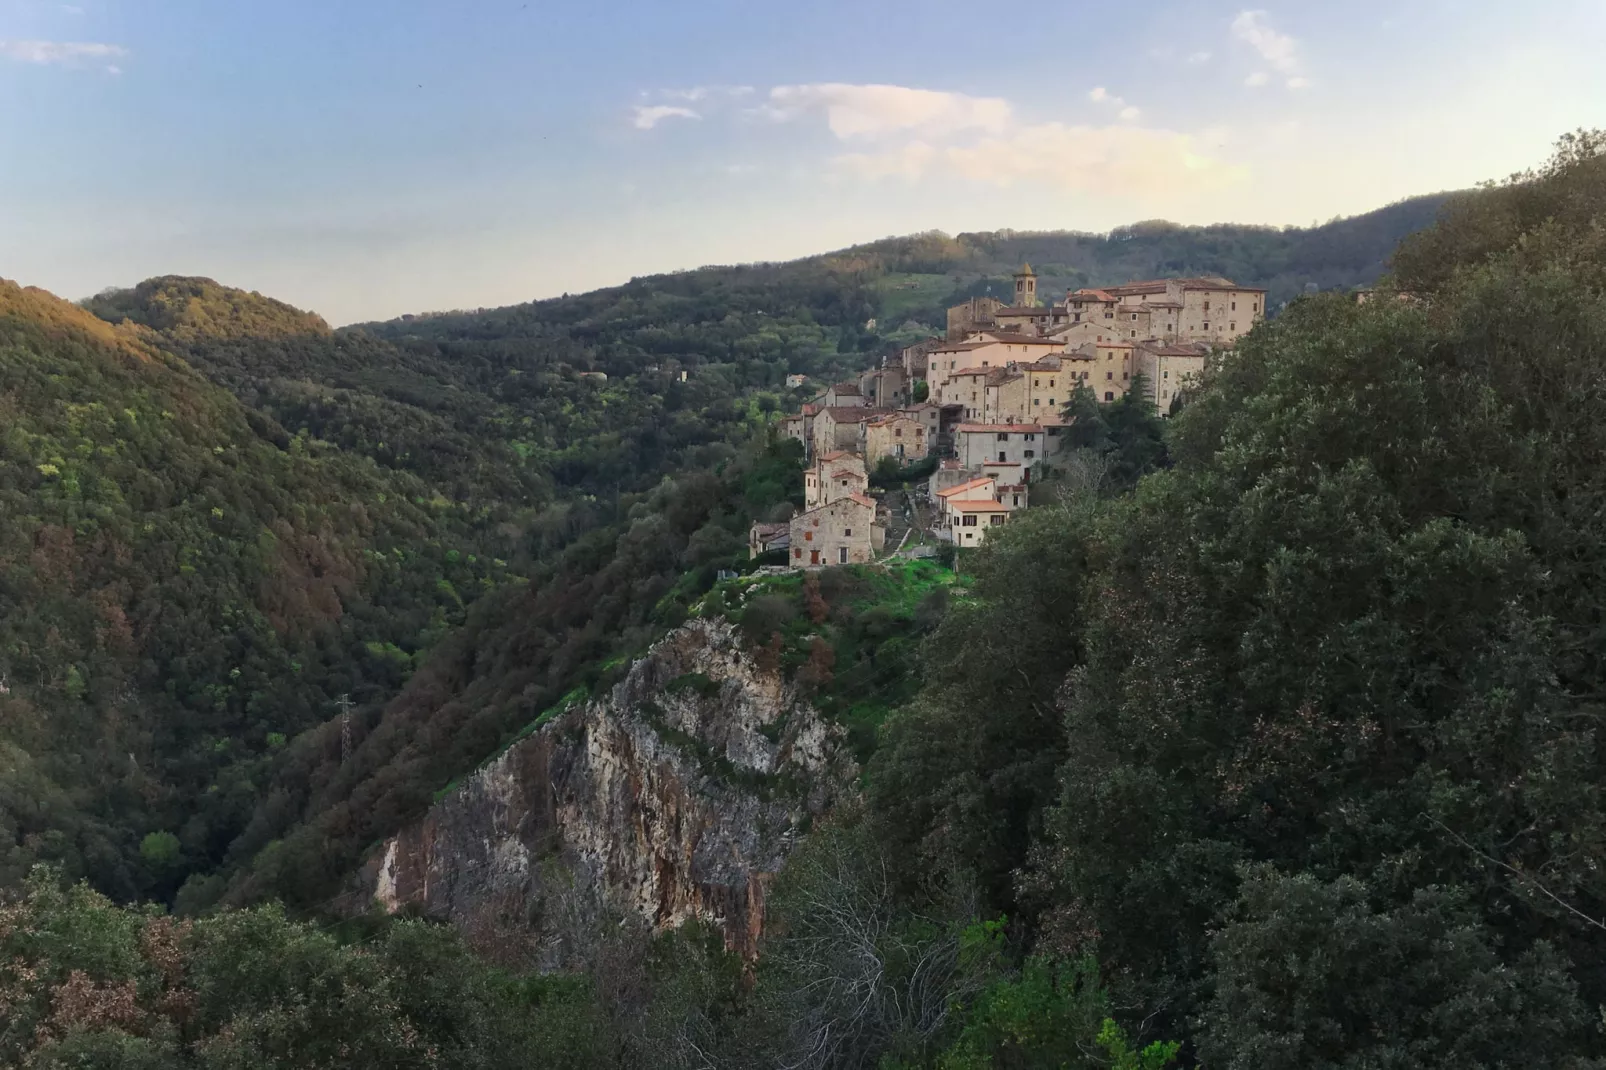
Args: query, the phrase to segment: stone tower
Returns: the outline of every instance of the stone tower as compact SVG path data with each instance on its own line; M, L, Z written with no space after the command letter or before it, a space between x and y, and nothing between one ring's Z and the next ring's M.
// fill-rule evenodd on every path
M1015 287L1013 304L1017 307L1037 307L1037 278L1030 265L1026 263L1014 276Z

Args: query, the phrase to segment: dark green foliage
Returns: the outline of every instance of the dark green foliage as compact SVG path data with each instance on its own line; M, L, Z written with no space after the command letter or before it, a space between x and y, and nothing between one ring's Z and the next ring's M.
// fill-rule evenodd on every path
M359 705L389 697L406 677L412 658L463 619L465 603L510 577L501 563L458 551L469 537L467 519L450 505L430 502L418 482L297 440L286 450L261 440L241 405L135 331L118 330L48 295L0 283L0 683L0 883L17 880L34 860L54 860L119 896L171 895L189 870L215 867L247 819L269 775L274 743L332 717L331 698L347 691Z
M413 921L386 922L361 943L344 943L314 925L289 921L276 906L224 913L191 923L115 905L82 885L62 889L54 873L40 868L29 879L23 894L7 897L0 910L0 1059L7 1065L125 1068L300 1068L312 1066L460 1067L484 1070L540 1065L575 1069L615 1065L606 1022L596 1001L582 985L507 977L481 963L450 929Z

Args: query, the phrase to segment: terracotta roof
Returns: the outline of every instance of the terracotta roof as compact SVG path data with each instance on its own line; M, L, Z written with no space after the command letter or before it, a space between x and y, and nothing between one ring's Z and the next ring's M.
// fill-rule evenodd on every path
M1034 424L1000 424L962 423L955 428L956 432L967 433L1008 432L1037 433L1041 431L1041 426Z
M1011 512L1011 507L995 501L954 501L949 503L951 508L959 512Z
M994 311L994 317L1005 316L1051 316L1055 314L1053 306L1004 306Z
M859 456L851 451L840 450L838 451L831 451L823 454L818 458L822 463L831 461L846 457L856 457Z
M1007 368L988 369L987 384L991 386L1018 379L1024 378L1023 374L1018 371Z
M790 522L769 523L759 522L753 525L752 533L761 539L772 538L776 536L789 533Z
M850 469L839 469L831 472L831 478L865 478L864 474Z
M820 410L822 406L816 403L807 403L802 406L802 415L807 416L812 416L817 414Z
M1262 288L1243 286L1219 276L1198 276L1167 279L1155 279L1135 281L1115 286L1106 287L1107 292L1120 296L1130 296L1167 290L1168 283L1178 283L1185 290L1212 290L1262 293L1267 292Z
M1104 290L1082 288L1068 295L1068 299L1080 298L1086 300L1095 300L1101 302L1113 303L1116 298Z
M982 332L989 334L997 343L1008 344L1017 344L1050 345L1055 344L1050 340L1040 336L1023 335L1010 332Z
M840 423L861 423L885 415L887 410L870 408L859 406L843 406L824 409L819 415L831 414L832 419Z
M846 496L848 500L851 500L861 505L871 508L872 510L876 508L876 501L862 494L854 493Z
M1152 308L1160 308L1179 309L1183 307L1182 303L1170 301L1145 301L1143 307Z
M932 351L932 354L950 352L966 352L989 345L996 344L991 342L967 342L965 343L953 343Z
M843 383L833 385L830 390L839 394L850 395L860 395L861 393L859 386L852 383Z
M983 485L996 482L991 476L984 476L937 492L938 496L946 498L958 493L975 489Z

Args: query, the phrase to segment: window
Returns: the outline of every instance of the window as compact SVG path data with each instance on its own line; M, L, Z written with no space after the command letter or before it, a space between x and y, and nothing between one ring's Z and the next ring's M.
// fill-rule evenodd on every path
M1027 459L1031 459L1035 457L1035 451L1030 449L1024 450L1024 457Z
M1033 384L1033 388L1039 388L1041 385L1040 380L1034 379Z
M1138 313L1131 313L1131 321L1135 323L1138 319Z
M805 541L812 541L814 532L812 531L806 531L804 534Z
M963 516L962 522L963 526L970 527L977 526L977 519L975 515L968 514Z
M1014 494L1016 495L1012 495L1012 505L1016 507L1020 506L1020 498L1018 494Z
M1203 330L1209 330L1209 325L1208 320L1202 324Z
M839 550L839 563L844 564L848 563L848 549L842 546Z
M1031 442L1035 441L1035 433L1026 433L1023 435L1024 441Z
M801 560L803 551L801 547L799 547L794 549L794 559Z
M1106 391L1105 396L1105 401L1110 402L1114 400L1114 396L1113 392Z
M1162 379L1169 379L1169 371L1167 370L1162 372Z
M1124 381L1129 380L1129 372L1123 371L1122 377Z
M902 438L902 430L903 429L899 428L894 429L894 434L895 438Z
M1033 406L1039 406L1042 402L1042 398L1033 398Z
M1007 463L1007 457L1005 451L999 451L998 456L998 461L1001 463Z
M1236 308L1236 302L1234 301L1230 303L1230 310L1235 312Z
M1104 318L1109 319L1113 319L1113 312L1107 310L1104 314Z
M1209 311L1211 306L1209 300L1205 300L1203 304L1203 310L1207 312Z
M1133 330L1129 332L1131 337L1135 339L1137 336L1137 330Z
M1113 380L1113 371L1107 371L1106 375L1108 380Z
M1081 322L1081 312L1076 312L1073 317L1073 322Z
M1236 330L1236 326L1235 322L1229 322L1229 330L1234 331Z
M1055 385L1055 381L1052 377L1049 381L1049 387L1053 389Z
M843 528L843 537L851 537L853 533L851 528Z
M1048 399L1048 403L1051 407L1055 405L1055 399L1051 397Z
M1004 442L1009 441L1009 435L1006 431L1005 432L997 433L996 437L997 441Z
M1005 516L1001 514L993 514L990 518L990 526L997 526L1005 522Z

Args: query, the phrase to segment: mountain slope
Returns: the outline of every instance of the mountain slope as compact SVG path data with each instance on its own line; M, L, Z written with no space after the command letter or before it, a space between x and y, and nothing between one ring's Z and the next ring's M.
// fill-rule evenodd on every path
M391 694L406 677L412 658L462 618L464 601L498 580L496 566L457 553L464 527L454 510L430 502L417 482L389 477L359 459L294 440L164 350L150 332L110 325L48 294L0 282L0 691L0 884L15 880L33 860L56 860L120 896L167 895L187 871L215 866L255 803L258 780L285 739L331 716L329 696L348 691L359 700Z

